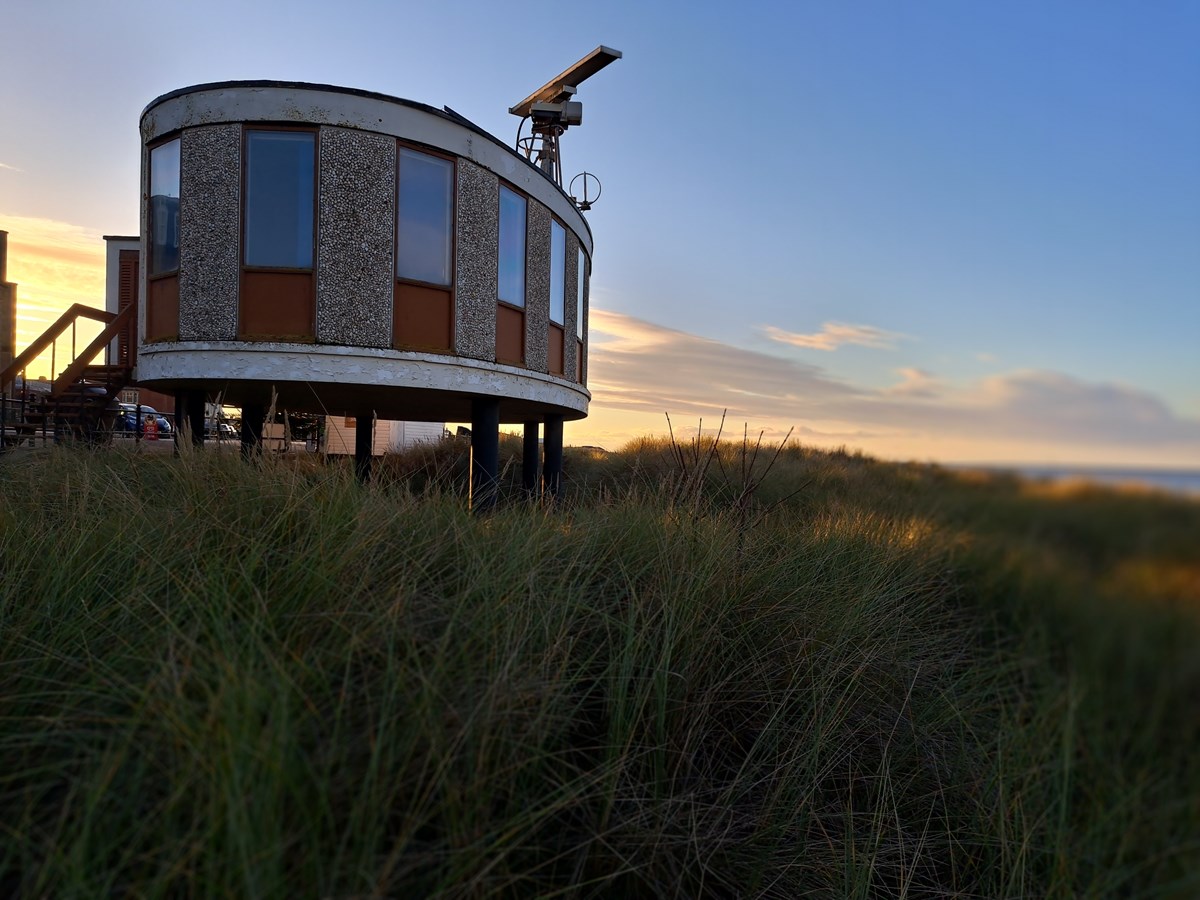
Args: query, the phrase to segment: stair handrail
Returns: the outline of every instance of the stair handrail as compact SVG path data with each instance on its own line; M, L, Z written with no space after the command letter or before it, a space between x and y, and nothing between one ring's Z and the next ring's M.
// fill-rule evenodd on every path
M6 391L20 373L66 331L75 320L82 317L110 324L123 313L116 314L79 303L75 303L67 310L27 348L12 361L0 374L0 391Z
M49 398L54 399L60 396L77 381L82 373L90 364L91 360L109 344L126 324L136 307L130 304L114 316L103 331L77 355L75 359L53 382Z

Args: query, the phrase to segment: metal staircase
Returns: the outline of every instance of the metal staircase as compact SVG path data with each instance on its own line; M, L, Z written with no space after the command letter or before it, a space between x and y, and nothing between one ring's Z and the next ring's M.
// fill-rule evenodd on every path
M108 357L108 349L114 340L132 326L135 309L132 305L116 314L76 303L0 373L0 451L24 442L80 440L96 444L109 434L109 406L131 381L132 367L126 358L115 363L95 364L94 360L103 352ZM76 325L81 318L105 323L105 328L81 352L75 353ZM29 366L49 352L52 380L30 380L25 376ZM71 360L56 377L57 341L70 330L71 334Z

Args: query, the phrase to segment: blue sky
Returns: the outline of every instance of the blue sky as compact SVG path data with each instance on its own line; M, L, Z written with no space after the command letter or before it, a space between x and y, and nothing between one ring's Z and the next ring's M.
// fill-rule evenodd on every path
M184 85L243 77L333 82L451 106L508 142L516 132L506 108L600 42L621 49L626 57L580 87L586 124L564 138L564 172L596 171L606 193L588 217L596 236L593 282L593 416L567 439L609 445L674 420L711 422L727 406L734 421L780 435L792 424L812 443L847 444L892 457L1180 465L1200 463L1200 28L1200 4L1192 2L594 4L566 5L540 17L532 5L355 3L121 4L17 0L6 12L6 53L0 60L0 225L14 233L30 219L73 227L73 236L137 231L138 112L156 95Z

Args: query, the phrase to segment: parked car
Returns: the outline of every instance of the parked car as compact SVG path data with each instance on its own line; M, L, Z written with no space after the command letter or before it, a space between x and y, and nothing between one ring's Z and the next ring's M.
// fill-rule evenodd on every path
M114 432L132 434L138 431L138 408L136 404L121 403L119 411L114 422ZM169 437L173 435L174 428L169 418L157 412L153 407L141 405L141 433L144 437L147 420L154 419L160 437Z
M228 421L222 421L215 423L211 420L205 420L205 439L232 440L237 439L238 433Z

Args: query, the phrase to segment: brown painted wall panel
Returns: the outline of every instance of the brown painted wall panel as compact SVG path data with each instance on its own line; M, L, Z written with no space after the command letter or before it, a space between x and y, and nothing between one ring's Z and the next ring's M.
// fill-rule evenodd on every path
M454 311L451 293L448 289L441 289L400 282L396 282L394 292L392 342L394 348L452 353L454 345Z
M564 330L561 326L551 323L549 327L548 354L548 368L549 374L562 376L564 372Z
M146 341L169 340L177 340L179 330L179 296L178 275L174 275L151 280L148 284L148 293L146 313Z
M525 362L524 334L525 328L525 315L523 310L503 304L498 304L496 324L496 362L519 366L523 366Z
M309 341L314 340L315 294L312 274L306 272L253 271L244 269L241 282L239 324L239 338L253 340Z

